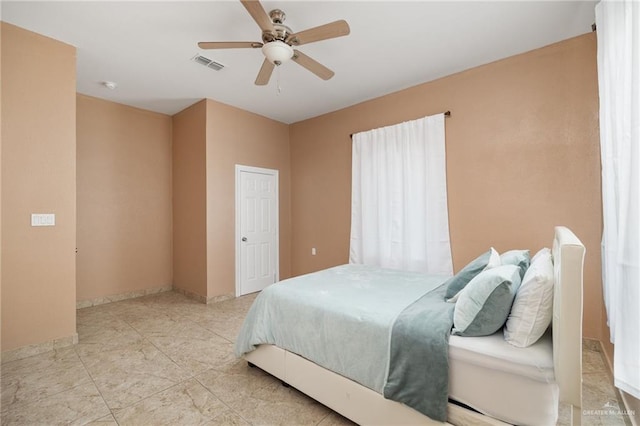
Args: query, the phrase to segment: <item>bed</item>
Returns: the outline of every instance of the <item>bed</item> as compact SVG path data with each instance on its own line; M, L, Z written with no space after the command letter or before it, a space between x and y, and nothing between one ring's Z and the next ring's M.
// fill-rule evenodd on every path
M552 250L555 283L554 288L552 326L541 339L525 350L511 346L503 339L501 331L486 337L469 337L451 336L448 340L448 403L446 407L446 425L554 424L557 417L559 403L571 405L572 424L580 424L581 399L582 283L584 247L578 238L567 227L556 227ZM353 421L359 424L392 424L396 425L443 424L402 403L384 397L379 382L386 379L390 369L384 367L386 360L381 361L367 351L349 353L349 346L382 347L389 351L390 344L379 330L352 332L364 322L384 322L385 316L394 316L393 303L386 300L370 310L364 308L352 322L326 325L322 311L309 323L318 324L319 330L311 333L328 334L319 327L346 329L345 337L334 344L314 338L298 339L295 345L284 348L268 343L256 344L241 350L246 360ZM289 321L305 317L306 304L297 300L290 305ZM344 304L365 303L367 281L371 277L363 272L360 278L364 287L357 298L345 297ZM347 357L359 359L361 370L346 375L340 368ZM306 354L319 350L312 346L338 346L338 351L328 350L319 356ZM415 300L411 284L409 279L406 289L406 300ZM335 268L321 276L345 273L346 268ZM277 341L274 336L260 336L258 341L269 342ZM487 383L492 383L491 392L487 392ZM326 363L322 356L333 358ZM330 369L322 365L339 366ZM329 284L326 293L332 291ZM432 281L427 286L435 287Z

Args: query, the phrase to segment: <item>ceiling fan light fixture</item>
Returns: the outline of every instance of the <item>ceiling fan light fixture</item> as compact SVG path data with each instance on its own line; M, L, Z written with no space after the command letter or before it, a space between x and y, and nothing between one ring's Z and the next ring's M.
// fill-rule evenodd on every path
M287 61L293 57L294 52L292 47L282 41L278 40L266 43L262 47L262 51L267 60L275 65L279 65Z

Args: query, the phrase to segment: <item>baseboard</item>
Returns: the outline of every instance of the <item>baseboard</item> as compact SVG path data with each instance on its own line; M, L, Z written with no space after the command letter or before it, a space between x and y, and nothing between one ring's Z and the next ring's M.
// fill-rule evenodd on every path
M80 309L100 305L139 297L173 290L173 288L170 284L169 286L157 287L140 290L92 299L80 301L76 302L76 309Z
M225 294L227 295L222 295L214 296L207 298L207 304L222 302L223 301L233 299L235 298L235 294Z
M604 353L604 352L601 341L597 339L583 337L582 340L583 345L583 349L585 349L599 352Z
M29 345L14 349L2 352L1 357L1 362L2 364L13 361L22 359L54 350L74 345L78 343L78 334L74 333L73 335L67 337L56 339L50 341Z
M181 288L173 287L173 291L174 291L183 295L189 298L205 304L207 303L207 299L206 297Z
M235 294L229 294L207 297L197 294L187 290L174 287L173 290L188 297L197 301L205 304L209 304L216 303L235 298Z

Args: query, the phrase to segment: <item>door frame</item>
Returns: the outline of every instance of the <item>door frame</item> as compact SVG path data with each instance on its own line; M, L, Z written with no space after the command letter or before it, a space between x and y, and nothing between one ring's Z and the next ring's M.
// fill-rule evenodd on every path
M241 173L244 172L270 175L275 178L275 195L276 199L275 206L275 215L276 219L275 230L276 233L275 238L275 282L279 282L279 170L271 169L236 164L235 167L235 297L241 296L241 252L242 248L241 239L242 238L241 231L242 214L241 207Z

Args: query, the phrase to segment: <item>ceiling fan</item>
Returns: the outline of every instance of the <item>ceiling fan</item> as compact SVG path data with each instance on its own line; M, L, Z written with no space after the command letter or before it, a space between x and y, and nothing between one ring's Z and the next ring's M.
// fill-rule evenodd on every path
M287 26L283 24L286 16L283 11L276 9L267 14L259 1L241 0L242 4L262 30L262 42L201 42L197 45L202 49L261 48L265 58L255 82L256 85L266 85L269 81L275 66L280 65L290 59L325 80L332 79L334 72L293 47L323 40L344 36L350 34L350 28L346 21L340 20L295 33Z

